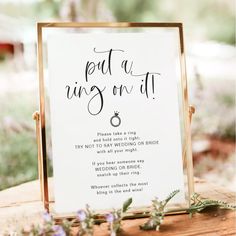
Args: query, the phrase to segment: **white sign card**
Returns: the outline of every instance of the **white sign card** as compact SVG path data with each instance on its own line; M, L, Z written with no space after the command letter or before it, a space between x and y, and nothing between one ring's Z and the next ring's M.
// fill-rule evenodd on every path
M180 80L179 38L178 30L170 30L145 33L74 33L52 34L48 37L48 62L50 89L50 101L54 179L55 209L57 213L73 212L84 207L87 203L94 209L107 209L120 207L124 201L131 197L133 198L133 206L147 206L154 197L164 198L173 190L178 189L182 190L172 201L176 203L185 203L185 192L183 168L178 92L178 84Z

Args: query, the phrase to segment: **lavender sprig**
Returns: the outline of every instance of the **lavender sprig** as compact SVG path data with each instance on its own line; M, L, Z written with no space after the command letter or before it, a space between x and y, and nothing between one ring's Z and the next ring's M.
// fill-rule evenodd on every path
M21 231L22 235L27 236L43 236L47 235L54 236L65 236L70 235L70 230L72 223L66 220L67 221L63 221L62 225L57 225L50 213L44 212L42 218L43 216L43 224L39 226L40 225L32 225L31 227L25 228Z
M51 214L45 212L42 216L43 220L43 224L39 226L40 225L33 225L29 227L24 229L19 235L28 236L68 236L72 235L72 225L77 221L75 220L70 221L65 219L60 223L62 225L57 225ZM148 221L141 226L140 225L140 229L145 230L159 230L160 227L164 219L165 214L168 213L165 208L168 203L180 190L176 190L171 193L166 199L160 201L156 197L152 202L152 209L150 213L142 212L142 217L149 215ZM190 207L182 209L183 211L187 211L190 215L201 212L206 209L211 208L220 208L225 209L236 210L236 206L221 201L208 199L202 199L199 194L195 193L192 197L192 203ZM88 236L93 236L93 228L94 224L100 224L105 221L99 217L92 212L87 204L85 210L79 210L77 213L77 217L80 226L78 230L78 235L81 236L85 235ZM124 202L122 208L113 211L106 215L106 222L108 222L109 228L110 236L117 236L122 230L122 221L126 218L125 214L129 208L132 202L132 198L130 198ZM140 216L140 213L135 217Z
M93 235L94 217L94 213L91 211L89 206L87 204L85 210L79 210L77 213L77 218L79 221L79 226L80 224L79 231L80 232L78 232L80 236L87 235L87 236L91 236Z
M132 198L130 198L126 201L125 201L121 209L114 209L113 211L106 215L106 220L109 224L109 227L108 227L110 234L110 236L115 236L121 232L122 230L122 220L125 214L129 208L132 202Z

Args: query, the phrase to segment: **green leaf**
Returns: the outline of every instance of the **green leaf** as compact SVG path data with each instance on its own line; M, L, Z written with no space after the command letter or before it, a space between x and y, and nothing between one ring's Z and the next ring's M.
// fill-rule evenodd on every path
M163 205L166 205L174 196L180 192L180 190L173 190L175 191L171 192L165 200L165 204Z
M205 199L201 199L200 195L195 193L192 197L191 199L193 203L187 211L191 216L196 213L198 213L204 210L211 208L217 207L223 209L225 209L236 210L236 206L235 205L231 205L225 202L217 200Z
M124 202L123 205L122 211L123 213L127 211L132 202L132 198L130 198Z

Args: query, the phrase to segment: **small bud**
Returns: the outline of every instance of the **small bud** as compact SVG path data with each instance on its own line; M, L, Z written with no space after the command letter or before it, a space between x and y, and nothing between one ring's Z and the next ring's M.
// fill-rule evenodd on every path
M86 218L86 212L83 210L79 210L77 213L77 217L80 221L84 221Z
M114 220L114 215L111 213L110 213L106 215L106 220L108 223L112 223Z
M54 236L66 236L66 234L63 228L61 227L63 226L58 225L54 225L52 228L54 232L53 235Z
M44 212L43 214L43 218L44 222L51 222L52 221L52 217L48 212Z

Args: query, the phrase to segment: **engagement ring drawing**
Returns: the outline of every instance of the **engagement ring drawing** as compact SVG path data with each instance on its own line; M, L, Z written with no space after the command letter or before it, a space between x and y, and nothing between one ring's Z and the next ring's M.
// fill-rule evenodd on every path
M121 122L121 118L119 116L119 112L115 111L113 116L111 117L110 122L113 127L117 127L120 126Z

